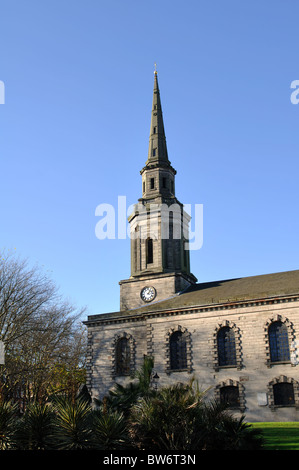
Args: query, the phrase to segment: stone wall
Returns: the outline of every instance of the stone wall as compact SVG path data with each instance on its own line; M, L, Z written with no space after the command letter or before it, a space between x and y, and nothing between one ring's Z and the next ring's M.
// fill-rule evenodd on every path
M241 410L237 413L244 413L247 421L299 421L299 394L298 390L299 374L299 360L297 340L299 329L299 302L290 298L271 300L246 302L233 305L217 305L170 312L158 312L136 317L132 314L117 321L108 319L101 321L98 315L93 324L91 316L89 323L90 348L89 355L89 380L88 385L93 397L101 398L113 386L114 382L127 383L131 377L114 377L114 353L113 346L118 335L127 335L132 338L133 358L132 366L135 370L141 366L145 354L153 356L155 361L155 370L159 376L159 386L188 381L193 376L197 379L201 390L209 389L209 396L218 398L219 394L219 387L224 384L233 384L239 387ZM291 362L282 364L271 364L269 357L269 348L267 330L269 323L278 319L287 324L291 354ZM216 333L223 324L234 328L236 340L237 363L235 367L222 368L218 366L217 356ZM168 341L170 333L179 329L188 332L187 354L188 360L187 369L183 371L170 371ZM274 407L272 387L276 381L290 381L294 384L296 406L286 407Z

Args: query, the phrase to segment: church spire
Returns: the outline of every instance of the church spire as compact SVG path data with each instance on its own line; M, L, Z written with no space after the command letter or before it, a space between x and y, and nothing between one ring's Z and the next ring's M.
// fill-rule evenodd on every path
M140 172L142 176L142 199L151 199L159 197L163 197L169 199L173 199L175 196L175 180L176 170L172 167L168 157L162 110L157 70L155 68L154 77L154 83L152 107L150 132L148 153L148 157L145 165Z
M158 82L158 76L157 71L155 68L154 77L154 81L153 98L152 107L151 122L149 142L148 157L146 164L147 166L152 164L162 166L169 166L170 164L168 157L165 133L164 127L162 110L159 87Z
M189 250L185 249L185 245L189 238L188 231L190 217L184 210L183 206L175 196L175 179L176 171L171 165L168 159L161 104L157 73L155 69L151 123L148 158L144 167L140 172L142 177L142 194L128 219L130 225L131 243L131 277L121 282L121 311L142 306L144 302L157 301L170 297L196 282L196 278L190 273L190 267Z

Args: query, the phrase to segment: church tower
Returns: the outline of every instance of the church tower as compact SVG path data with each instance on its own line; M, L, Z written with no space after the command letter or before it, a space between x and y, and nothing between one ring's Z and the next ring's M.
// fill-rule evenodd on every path
M120 309L124 310L136 308L143 306L149 302L156 302L166 299L179 293L198 280L190 273L190 265L189 250L184 248L189 238L189 227L190 217L184 210L183 206L175 196L175 180L176 170L172 167L168 156L157 72L155 70L148 156L145 165L140 172L142 179L142 195L129 218L131 242L131 275L129 279L120 281Z

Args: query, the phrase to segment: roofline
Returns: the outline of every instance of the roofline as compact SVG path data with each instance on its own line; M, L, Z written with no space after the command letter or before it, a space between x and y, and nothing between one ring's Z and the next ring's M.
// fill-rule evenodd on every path
M282 295L278 295L267 297L263 297L248 299L226 301L226 302L204 304L200 305L184 306L180 307L149 311L143 311L132 314L132 310L108 313L104 314L99 314L88 316L88 320L82 323L88 326L99 324L121 322L142 320L146 317L162 316L166 315L172 315L185 312L190 314L190 311L203 311L211 309L216 310L230 308L246 307L251 304L263 304L263 305L276 303L275 300L279 303L295 301L299 301L299 289L297 293ZM110 316L115 313L117 316Z

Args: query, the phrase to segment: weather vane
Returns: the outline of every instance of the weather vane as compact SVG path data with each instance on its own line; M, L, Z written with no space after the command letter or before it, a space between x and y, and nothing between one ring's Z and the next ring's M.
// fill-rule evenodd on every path
M154 64L155 68L154 73L157 74L157 64L156 63Z

